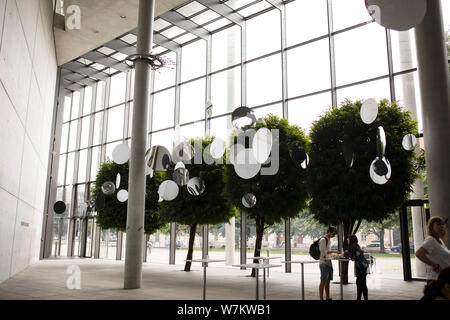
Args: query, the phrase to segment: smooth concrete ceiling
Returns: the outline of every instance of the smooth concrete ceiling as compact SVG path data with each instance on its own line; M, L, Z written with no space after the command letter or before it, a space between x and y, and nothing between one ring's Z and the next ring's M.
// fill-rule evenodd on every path
M54 29L58 64L60 66L90 51L119 36L136 28L138 19L138 10L139 0L64 0L65 13L67 11L67 7L71 5L78 5L81 10L81 29L77 30L65 30L55 25ZM186 0L155 0L155 17L156 17L186 2Z

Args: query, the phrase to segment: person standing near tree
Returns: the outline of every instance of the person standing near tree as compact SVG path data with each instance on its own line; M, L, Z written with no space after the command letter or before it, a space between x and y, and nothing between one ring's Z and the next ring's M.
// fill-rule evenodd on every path
M364 256L364 252L363 252L358 244L358 240L356 235L349 235L348 242L349 246L345 253L349 256L351 260L355 262L355 270L357 290L357 300L361 300L361 295L364 295L364 300L368 300L368 290L366 282L368 262Z
M426 276L428 283L437 279L440 270L450 266L450 251L447 247L447 236L446 225L447 221L438 216L434 216L429 219L427 226L427 235L421 247L415 252L415 256L420 260L426 264Z
M337 229L331 225L327 231L326 235L320 239L319 243L320 255L320 264L319 262L320 272L321 276L320 277L319 294L320 300L323 300L323 292L325 288L326 300L332 300L330 297L330 283L333 278L333 270L331 258L331 254L334 253L340 254L338 253L340 252L331 250L331 243L330 239L334 237L337 233Z

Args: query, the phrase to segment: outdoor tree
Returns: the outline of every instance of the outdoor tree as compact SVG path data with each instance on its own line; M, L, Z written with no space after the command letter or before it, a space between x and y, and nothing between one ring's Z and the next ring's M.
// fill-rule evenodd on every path
M360 227L361 232L366 235L375 234L378 238L380 242L380 253L385 253L384 246L385 248L384 241L385 231L399 226L399 219L397 214L392 214L388 216L381 222L363 222Z
M294 220L291 225L293 230L292 229L292 234L301 236L305 237L307 236L313 239L319 238L325 234L326 230L326 226L317 221L311 213L310 210L306 209L301 213L300 217Z
M167 221L175 222L189 226L189 243L187 256L187 260L192 259L195 236L198 226L209 224L214 225L220 223L228 222L236 213L235 209L230 202L225 187L225 165L216 163L212 164L207 164L203 161L202 164L193 164L185 163L185 168L188 170L190 178L199 177L201 176L205 186L204 192L200 196L190 195L186 187L180 187L178 197L171 201L165 201L161 203L161 213ZM197 143L202 145L202 151L213 142L214 138L207 138L202 140L196 139ZM172 179L174 171L175 163L171 165L164 174L165 180ZM190 271L191 263L186 261L184 271ZM195 145L195 140L191 139L191 144Z
M117 174L120 174L120 187L111 195L103 195L105 199L105 206L101 209L97 209L97 222L102 229L114 229L119 231L126 232L127 208L127 202L120 202L117 198L117 192L122 189L128 190L128 173L129 171L128 162L120 165L110 161L102 163L97 174L96 180L92 190L92 199L96 199L102 193L101 188L102 184L109 181L115 183ZM145 224L144 226L145 234L149 235L162 228L167 224L160 214L159 209L157 187L161 179L157 172L152 178L147 177L146 182L145 217Z
M269 227L275 224L280 223L285 219L296 217L306 206L306 201L308 197L306 185L306 170L292 160L289 152L291 144L296 141L300 143L303 147L307 148L307 140L303 131L298 127L294 125L290 125L286 119L281 119L273 115L269 115L257 122L255 130L262 128L275 129L279 130L279 136L278 141L273 142L279 144L279 167L278 172L274 175L263 175L259 174L251 179L243 179L237 175L232 165L227 165L227 182L228 188L233 204L238 207L241 212L245 212L249 218L254 218L256 227L256 241L255 245L254 256L259 256L264 232ZM243 196L248 193L253 194L256 198L256 204L252 208L248 208L243 205L242 200ZM238 141L237 136L233 136L232 141ZM250 143L249 143L244 147L249 147ZM254 269L251 274L254 275Z
M329 110L318 120L314 122L310 134L311 142L310 161L308 183L312 199L310 203L310 210L316 220L325 225L343 225L343 247L347 248L346 238L351 234L355 234L364 218L367 222L380 222L398 209L408 199L416 174L414 168L416 156L414 151L405 151L402 146L402 139L407 134L417 134L417 124L412 120L409 112L404 111L395 103L384 100L379 104L377 119L370 125L363 123L360 117L361 101L353 103L349 101L344 102L341 107ZM379 125L383 127L386 134L386 145L385 156L390 163L392 170L391 178L384 184L377 184L372 181L369 174L369 169L372 162L377 156L377 129ZM350 168L343 155L349 153L349 144L353 158L353 163Z

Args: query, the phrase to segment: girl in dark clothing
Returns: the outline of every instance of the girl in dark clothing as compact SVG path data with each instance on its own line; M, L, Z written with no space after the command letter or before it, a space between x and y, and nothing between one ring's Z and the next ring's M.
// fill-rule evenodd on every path
M365 258L363 252L358 244L358 240L355 235L351 235L348 239L349 246L347 251L349 258L355 262L355 268L357 291L357 300L361 300L361 295L364 295L364 300L368 300L368 291L366 281L368 262Z

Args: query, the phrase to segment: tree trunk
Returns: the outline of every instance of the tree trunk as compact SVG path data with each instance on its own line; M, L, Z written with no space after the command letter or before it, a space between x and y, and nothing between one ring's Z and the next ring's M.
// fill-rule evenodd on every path
M255 244L254 257L256 257L260 256L260 254L264 232L264 221L263 219L259 217L255 219L256 225L256 240ZM251 277L255 277L255 269L252 269ZM253 263L259 263L258 259L254 259Z
M383 228L381 228L380 233L380 253L384 253L385 252L384 247L384 239L385 229Z
M186 260L191 260L193 255L193 249L196 231L197 223L194 223L194 224L190 226L189 241L188 252ZM190 271L191 263L192 262L186 262L185 266L184 271Z

